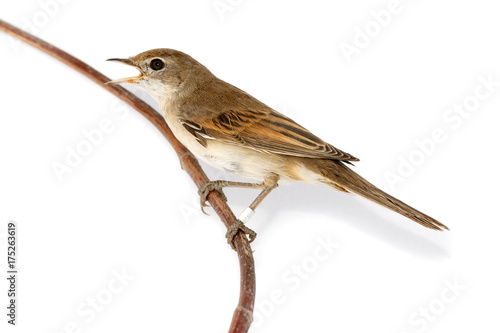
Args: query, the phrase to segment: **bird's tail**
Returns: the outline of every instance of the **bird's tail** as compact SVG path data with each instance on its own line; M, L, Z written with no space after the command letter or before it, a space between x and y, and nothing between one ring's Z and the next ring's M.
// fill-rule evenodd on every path
M383 206L408 218L428 228L438 230L448 229L448 227L431 217L417 210L396 198L386 193L370 183L352 170L341 161L323 160L309 160L308 167L318 174L322 175L326 184L338 190L353 193L361 196Z

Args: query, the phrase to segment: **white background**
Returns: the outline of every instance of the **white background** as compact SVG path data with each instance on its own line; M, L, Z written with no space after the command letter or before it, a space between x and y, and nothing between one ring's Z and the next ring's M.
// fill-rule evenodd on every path
M33 24L37 35L68 51L114 79L136 73L132 69L104 61L108 58L131 56L151 48L166 47L182 50L207 66L215 75L245 90L277 110L288 115L330 143L360 158L355 170L375 184L448 225L452 231L436 233L369 202L319 186L296 184L279 187L259 208L249 226L259 234L253 245L257 276L257 300L253 332L491 332L499 330L499 274L498 160L499 86L465 118L443 119L450 107L473 99L480 76L500 82L499 12L492 1L401 1L384 28L369 13L388 9L390 1L219 1L231 7L223 13L216 11L213 1L67 1L32 0L0 3L0 18L19 26ZM195 186L181 168L172 149L156 129L132 109L125 109L113 96L59 62L0 33L0 179L1 267L5 267L5 233L8 220L18 222L19 242L18 327L6 325L7 281L0 282L1 325L8 332L226 332L240 291L237 257L224 240L225 228L209 207L210 217L200 213ZM65 163L68 146L73 149L86 140L83 132L97 129L104 118L112 122L112 130L60 181L53 169L53 162ZM258 194L252 190L226 190L231 208L238 214ZM392 188L386 178L388 171L397 174L401 159L411 158L419 164ZM424 156L415 142L429 139L437 127L447 137ZM341 50L342 42L353 45L356 37L359 47L349 63ZM372 37L362 45L357 34L368 26ZM113 279L123 269L130 278L124 286ZM330 253L317 246L330 240L339 246ZM205 167L212 180L221 177L221 172ZM97 297L99 311L91 310L88 301ZM293 266L309 273L292 273Z

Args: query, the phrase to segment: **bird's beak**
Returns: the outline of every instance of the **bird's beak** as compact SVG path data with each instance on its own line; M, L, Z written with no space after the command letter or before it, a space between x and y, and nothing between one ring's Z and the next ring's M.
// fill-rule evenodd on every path
M107 59L107 61L110 61L123 63L127 65L132 66L136 68L141 72L138 76L132 77L128 77L120 79L113 80L105 83L106 84L112 84L129 83L133 83L138 80L142 78L145 74L140 67L135 64L129 59L110 58L112 59Z

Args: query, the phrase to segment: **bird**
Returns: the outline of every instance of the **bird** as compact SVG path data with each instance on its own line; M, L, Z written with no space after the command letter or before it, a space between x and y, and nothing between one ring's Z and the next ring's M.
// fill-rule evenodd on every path
M167 124L177 139L195 156L210 165L235 175L251 179L256 182L241 182L218 180L205 183L199 191L202 210L209 192L215 190L221 192L224 187L254 188L263 190L226 232L227 241L232 245L233 238L240 230L249 236L251 242L257 234L245 225L265 197L282 182L301 182L326 185L338 191L358 195L404 216L428 228L436 230L449 230L447 226L378 188L366 180L352 169L353 163L358 162L358 158L329 144L290 118L278 112L244 91L218 78L199 62L187 54L167 47L145 51L129 58L112 58L107 60L132 66L139 70L139 75L110 81L106 84L128 84L144 90L156 100Z

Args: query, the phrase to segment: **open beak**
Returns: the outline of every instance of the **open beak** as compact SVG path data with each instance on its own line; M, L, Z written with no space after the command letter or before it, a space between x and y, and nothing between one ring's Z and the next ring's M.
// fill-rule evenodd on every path
M141 72L138 76L122 78L123 79L118 79L107 82L104 84L112 84L129 83L133 83L138 80L142 78L145 75L143 71L129 59L110 58L112 59L107 59L107 61L110 61L123 63L127 65L132 66L136 68Z

